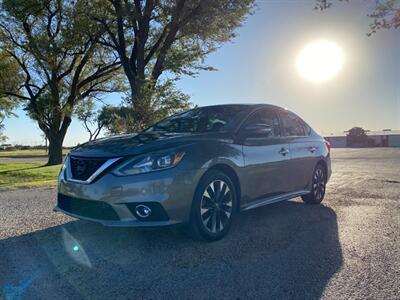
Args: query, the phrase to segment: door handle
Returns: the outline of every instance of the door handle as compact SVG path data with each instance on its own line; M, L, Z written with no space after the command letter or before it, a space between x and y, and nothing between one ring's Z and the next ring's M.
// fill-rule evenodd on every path
M288 154L289 154L289 150L286 148L281 148L281 151L280 149L279 153L284 156Z
M318 148L311 146L313 147L309 147L308 150L312 153L314 153L317 149Z

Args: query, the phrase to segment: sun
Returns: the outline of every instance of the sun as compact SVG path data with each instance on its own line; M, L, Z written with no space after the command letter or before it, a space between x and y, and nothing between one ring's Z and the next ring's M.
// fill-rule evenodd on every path
M297 57L296 64L297 70L304 79L317 83L329 80L336 76L342 68L344 61L344 54L342 48L332 41L328 40L317 40L305 46L300 52Z

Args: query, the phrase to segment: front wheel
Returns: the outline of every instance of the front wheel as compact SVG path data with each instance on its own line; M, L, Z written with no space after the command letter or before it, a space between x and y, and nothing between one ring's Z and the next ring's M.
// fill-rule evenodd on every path
M318 164L315 169L313 174L312 183L312 189L310 193L306 195L302 196L302 200L307 203L312 204L317 204L321 203L324 198L327 180L327 176L326 171L323 165L322 164Z
M235 189L231 180L227 175L219 171L211 171L205 175L198 185L193 201L192 206L191 217L189 225L189 234L196 239L202 239L210 241L218 240L225 236L231 227L233 217L235 213L237 204L237 197Z

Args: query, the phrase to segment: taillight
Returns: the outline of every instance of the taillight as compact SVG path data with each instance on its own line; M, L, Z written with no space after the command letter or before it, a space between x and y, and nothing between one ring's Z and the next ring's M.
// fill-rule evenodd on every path
M331 145L329 141L325 140L325 143L328 153L330 153Z

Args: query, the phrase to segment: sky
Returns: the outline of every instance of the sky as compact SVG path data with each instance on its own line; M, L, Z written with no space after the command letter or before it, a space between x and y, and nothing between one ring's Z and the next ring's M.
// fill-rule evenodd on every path
M218 71L203 71L196 77L183 77L177 84L180 89L191 96L191 103L201 106L228 103L269 103L290 109L306 120L315 130L324 135L337 134L357 125L370 130L380 130L385 128L400 129L400 29L381 31L371 37L367 37L368 25L371 20L366 16L370 9L368 5L374 1L355 0L348 3L335 3L329 10L322 12L313 10L314 1L276 1L258 1L254 12L237 31L237 36L232 42L225 44L216 52L207 57L206 64L215 67ZM320 39L332 41L342 49L344 56L343 66L333 79L318 83L308 81L301 77L296 68L296 59L299 53L307 44ZM5 133L9 138L9 143L28 144L33 145L44 144L37 124L25 116L23 111L17 110L18 118L7 119L5 123ZM78 120L73 120L63 145L70 146L87 141L88 135ZM117 104L121 102L121 94L112 94L103 98L106 103Z

